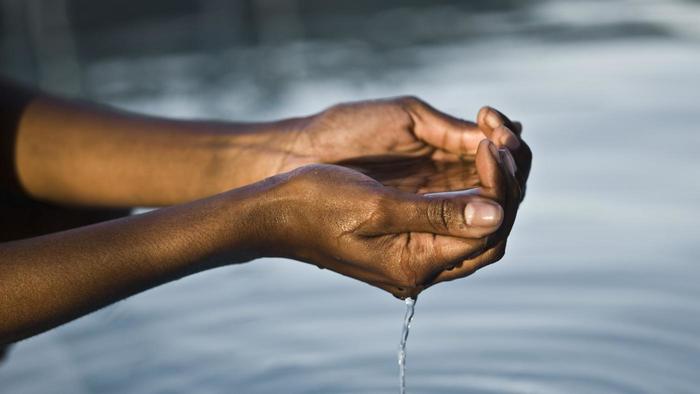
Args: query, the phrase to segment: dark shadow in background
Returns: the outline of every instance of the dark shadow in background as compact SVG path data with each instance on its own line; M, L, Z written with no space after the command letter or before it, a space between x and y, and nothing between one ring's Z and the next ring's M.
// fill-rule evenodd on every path
M129 214L129 210L119 209L95 209L84 207L65 207L34 200L24 192L21 185L16 164L16 153L17 135L23 115L37 93L0 78L0 242L8 241L32 237L104 221L124 216Z
M38 201L31 198L22 189L16 165L16 152L17 136L23 115L37 93L31 90L20 87L0 77L0 242L16 240L33 237L126 216L131 211L122 209L95 209L79 207L64 207ZM10 348L0 347L0 365L5 359Z
M414 70L424 59L418 58L416 48L470 42L485 44L494 39L535 40L555 43L628 37L667 37L672 34L668 27L653 21L603 18L592 18L586 23L543 16L541 10L554 0L384 0L153 0L141 2L114 0L0 0L0 71L15 78L53 92L101 101L121 102L138 97L145 101L178 85L187 91L177 92L199 97L207 91L215 102L205 104L216 109L221 86L253 87L254 93L249 100L251 109L274 105L294 83L303 80L374 81L403 70ZM223 107L215 112L226 118L230 111Z
M35 97L35 93L22 88L7 80L0 77L0 87L5 86L11 86L13 91L11 95L9 92L0 92L0 190L5 190L17 193L21 193L21 188L19 183L16 165L15 149L20 120L25 109L33 99Z

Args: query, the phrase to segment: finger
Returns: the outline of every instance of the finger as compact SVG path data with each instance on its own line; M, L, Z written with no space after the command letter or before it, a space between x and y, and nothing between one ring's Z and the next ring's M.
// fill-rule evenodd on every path
M501 224L504 216L502 207L496 202L476 195L472 192L448 192L422 196L417 196L411 199L393 199L387 209L387 217L377 226L379 231L384 234L412 232L438 234L466 238L480 238L495 232Z
M479 126L484 132L490 140L494 141L499 148L507 148L512 152L519 171L516 177L519 182L523 198L526 184L531 169L532 153L528 145L523 141L515 136L511 128L522 130L522 125L518 122L512 122L504 115L492 108L488 107L483 107L480 111L477 117Z
M513 121L512 123L513 127L511 130L519 137L521 137L523 127L521 122L517 121Z
M506 167L504 200L502 203L504 210L504 219L503 223L497 232L491 238L491 243L506 239L510 232L514 223L521 198L522 192L520 185L516 178L517 168L511 153L508 149L500 149L499 152L504 169Z
M416 98L409 98L404 100L406 104L405 107L411 115L414 121L414 132L416 137L435 148L457 155L469 155L473 156L476 152L480 141L485 138L483 132L475 123L460 119L444 113L434 108L428 104Z
M505 253L507 238L512 228L520 201L522 192L516 179L515 175L519 172L511 153L508 149L500 149L498 152L501 158L503 165L507 172L506 177L507 186L505 195L504 210L504 221L497 231L489 237L489 243L491 246L484 252L460 263L456 266L439 273L433 281L427 286L431 286L437 283L461 278L470 275L477 270L485 266L493 263L501 259Z
M464 160L465 156L464 154L460 154L449 152L439 149L438 149L432 154L431 159L441 162L454 162L452 163L460 162Z
M491 107L483 107L479 112L477 119L478 125L486 135L500 147L507 147L513 154L519 170L517 177L522 191L521 198L524 198L526 183L531 169L532 153L529 147L520 137L522 130L522 124L511 120L501 112Z
M517 209L517 203L520 190L519 185L514 176L517 170L514 160L508 149L497 149L494 144L487 140L481 143L487 147L489 154L477 155L475 164L480 180L481 187L478 189L480 196L488 198L498 202L504 210L504 220L499 227L499 230L489 237L493 240L503 239L508 234L510 227L503 229L504 225L511 226Z
M521 145L519 149L513 152L512 153L515 159L518 169L516 174L522 190L521 198L524 198L524 194L526 186L526 183L530 173L532 165L532 160L533 156L530 147L523 141L521 141Z
M471 259L466 259L453 268L445 270L436 276L435 279L425 288L442 282L449 281L465 277L488 265L492 264L500 260L505 255L506 245L506 240L500 242L495 246L489 249L483 253Z
M519 184L515 178L516 168L513 157L508 149L499 149L496 153L500 158L500 166L497 172L498 176L493 182L493 186L488 184L480 189L480 195L489 197L498 201L504 210L504 215L503 220L497 231L488 236L488 246L491 247L505 241L509 235L515 220L521 197L522 191ZM489 147L493 147L492 143Z
M521 140L517 149L513 150L505 147L499 149L504 150L508 150L511 154L512 163L516 164L513 168L517 170L514 172L516 179L517 179L521 189L524 191L531 167L532 155L530 148L525 142ZM494 132L495 138L499 139L498 135L502 135L510 132L503 126L499 126Z
M503 209L499 203L505 200L506 184L503 171L498 162L498 152L493 144L485 139L479 146L476 159L476 165L481 187L464 191L420 195L392 192L387 199L374 231L385 233L421 232L467 238L479 238L495 232L503 221Z
M508 185L508 191L514 191L515 196L519 196L519 190L520 186L517 177L518 167L514 158L510 150L506 149L499 149L499 153L501 161L503 168L505 168L507 176L506 177L506 182Z
M476 256L469 262L464 264L463 273L459 270L455 273L449 274L449 276L458 275L458 277L466 276L475 270L483 266L484 261L494 262L501 258L505 250L505 244L514 224L520 202L522 198L522 191L514 175L516 171L514 161L510 152L508 149L500 149L498 152L506 172L505 180L506 184L502 205L504 209L504 218L502 223L498 230L489 236L487 246L490 248L481 256Z
M486 238L472 239L467 239L442 235L433 236L426 233L426 236L432 236L431 246L432 250L431 255L435 259L431 263L441 271L450 268L463 261L468 257L476 255L486 250L487 242Z
M483 140L479 147L479 151L475 160L475 165L481 187L479 191L479 195L493 199L500 203L504 203L507 183L506 177L507 175L503 166L501 155L499 151L493 143L489 140Z
M409 254L405 262L410 268L390 281L383 279L374 279L373 285L386 289L396 295L400 294L404 296L406 291L412 294L417 294L428 285L433 282L436 277L446 269L455 266L469 256L474 255L486 248L486 239L467 239L423 233L409 233L393 239L400 239Z
M486 106L481 108L477 116L477 123L482 132L500 148L506 147L512 150L517 150L520 146L520 140L514 131L517 127L506 117L498 111L490 107ZM519 129L522 129L521 124Z
M480 110L477 116L477 123L480 127L485 126L489 127L491 129L495 129L500 126L503 125L517 133L522 133L522 124L519 122L510 120L508 117L498 110L489 106L483 106Z
M413 244L411 248L410 247L413 266L413 272L418 273L417 283L420 284L430 283L437 275L445 270L453 267L460 263L470 256L475 256L487 249L487 238L468 239L442 235L438 235L423 233L412 233L410 240Z

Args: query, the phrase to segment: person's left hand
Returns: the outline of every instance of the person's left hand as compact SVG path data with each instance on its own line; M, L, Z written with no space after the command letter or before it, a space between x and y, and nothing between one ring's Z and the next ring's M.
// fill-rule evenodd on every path
M501 114L488 107L482 108L477 117L485 124L479 124L450 116L439 111L417 98L408 96L396 98L339 104L310 117L303 128L302 139L305 150L320 163L337 163L356 158L378 157L383 159L399 157L407 158L427 158L437 161L454 161L468 159L473 159L480 141L488 138L499 148L509 148L512 152L522 146L517 134L521 125L517 122L510 122L511 129L505 128L490 130L485 128L487 117Z

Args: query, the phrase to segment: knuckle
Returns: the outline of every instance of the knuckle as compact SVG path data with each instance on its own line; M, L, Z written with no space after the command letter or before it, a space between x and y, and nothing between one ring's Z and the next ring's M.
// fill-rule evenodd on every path
M473 261L463 262L463 266L464 268L462 273L461 271L461 277L465 277L473 274L481 267Z
M344 103L340 103L331 106L325 109L323 112L328 115L329 114L335 114L343 112L347 108L348 104Z
M491 107L487 106L482 106L479 110L477 116L477 121L480 123L484 123L491 110Z
M496 262L500 260L505 256L506 248L505 244L502 245L494 249L491 255L489 260L491 263Z
M502 259L505 255L506 250L506 246L505 242L501 242L501 243L485 252L484 254L463 261L464 269L469 271L469 275L477 270L489 265L493 264Z
M327 127L333 127L337 122L341 122L346 116L352 112L353 103L339 103L326 108L315 117L316 121L316 127L322 128Z
M394 216L392 213L392 208L393 204L391 200L385 196L379 195L367 201L367 208L370 213L367 221L366 222L367 226L374 229L381 229L392 228L396 225Z
M299 176L305 176L323 171L325 170L326 165L322 164L309 164L304 166L295 169L290 172L293 174Z
M454 202L448 199L433 199L428 205L426 212L427 220L431 227L437 231L448 231L454 227L459 218L454 214L457 210Z
M421 106L422 106L426 103L423 100L418 97L414 95L406 95L398 98L398 101L402 104L408 107L413 108Z
M294 179L296 181L304 184L308 186L315 183L319 177L323 175L328 172L328 168L322 164L311 164L292 170L290 173L290 179Z

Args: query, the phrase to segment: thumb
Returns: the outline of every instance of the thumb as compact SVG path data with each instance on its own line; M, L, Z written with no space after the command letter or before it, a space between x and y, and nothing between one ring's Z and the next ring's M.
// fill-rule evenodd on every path
M496 158L490 147L494 145L485 140L479 146L477 158L480 180L483 187L469 190L419 195L396 192L388 205L387 222L383 228L395 233L414 232L430 233L465 238L481 238L497 231L503 221L504 213L502 206L492 198L500 197L500 187L502 174Z
M439 193L406 199L396 200L389 212L389 224L383 226L386 233L405 233L410 232L429 233L464 238L482 238L497 231L503 220L504 215L502 207L497 203L489 199L476 195L469 191L461 192Z
M411 98L406 106L414 122L414 132L416 137L435 148L439 149L444 156L451 156L459 157L464 155L471 156L475 154L479 143L484 137L483 131L475 123L454 117L438 110L425 102L415 98Z

